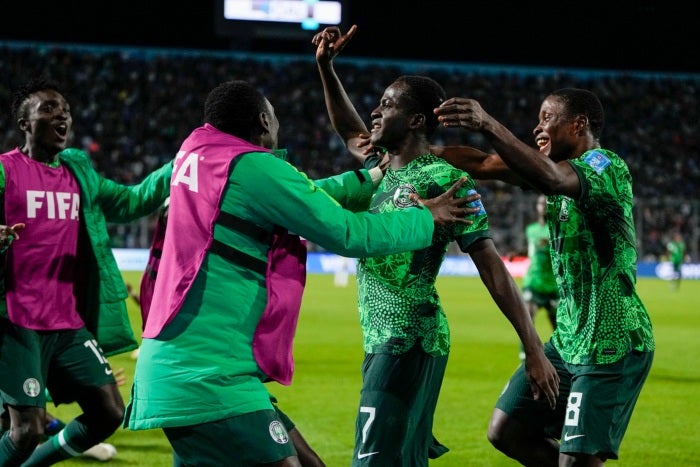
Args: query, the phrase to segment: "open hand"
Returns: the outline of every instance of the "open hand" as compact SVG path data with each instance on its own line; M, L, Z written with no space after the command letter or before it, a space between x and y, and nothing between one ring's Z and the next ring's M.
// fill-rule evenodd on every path
M479 194L474 194L463 197L456 198L455 193L463 186L467 179L466 177L462 177L456 182L444 193L434 198L424 199L414 193L409 195L411 200L428 208L433 216L435 225L444 225L456 223L471 225L473 221L464 217L468 214L478 212L480 208L475 208L468 205L472 202L481 198Z
M0 225L0 249L5 249L9 247L12 242L20 238L18 232L25 228L25 223L17 223L11 226Z

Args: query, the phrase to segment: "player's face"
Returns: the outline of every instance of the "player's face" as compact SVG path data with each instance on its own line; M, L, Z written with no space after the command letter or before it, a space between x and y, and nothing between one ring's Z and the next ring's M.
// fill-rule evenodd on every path
M33 94L28 98L23 107L25 109L24 116L18 122L21 130L25 133L26 141L26 149L31 156L40 155L50 157L54 155L67 147L72 123L70 107L64 97L58 92L51 90L43 90Z
M386 88L378 106L371 113L372 124L370 141L375 146L384 148L390 151L397 150L404 140L410 129L410 119L413 115L406 111L406 98L404 95L404 86L401 84L394 83Z
M278 148L278 143L279 121L275 113L274 108L270 102L266 99L266 105L267 109L266 113L268 118L268 126L267 128L268 132L263 137L262 146L269 149L274 149Z
M576 141L575 137L576 135L575 120L568 116L563 102L558 97L549 96L543 102L540 109L538 125L534 128L535 142L540 152L556 162L567 159L573 156Z

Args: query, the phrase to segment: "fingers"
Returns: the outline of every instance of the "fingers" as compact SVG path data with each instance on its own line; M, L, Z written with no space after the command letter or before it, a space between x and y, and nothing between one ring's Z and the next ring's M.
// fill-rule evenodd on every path
M467 179L466 177L462 177L454 183L442 196L447 197L453 197L455 192L459 189L466 183Z
M531 387L533 394L533 398L538 401L544 394L551 409L554 410L556 407L556 401L557 393L551 386L545 390L541 388L536 384L532 383Z
M357 25L352 25L345 35L343 35L339 27L335 26L331 26L326 28L322 31L314 35L311 41L313 45L317 46L323 42L326 42L328 47L334 48L339 52L344 46L355 34L357 30Z

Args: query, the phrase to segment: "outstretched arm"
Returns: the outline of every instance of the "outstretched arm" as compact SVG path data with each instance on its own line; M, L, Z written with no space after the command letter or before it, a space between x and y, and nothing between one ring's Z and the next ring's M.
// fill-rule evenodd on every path
M456 97L447 100L434 110L440 123L446 127L455 128L460 127L472 131L477 131L484 135L497 152L501 160L515 173L533 187L545 194L563 194L576 199L580 194L581 188L578 176L569 163L564 161L556 162L520 140L509 130L484 110L476 100Z
M520 177L508 167L498 154L492 153L487 153L471 146L433 146L432 144L430 148L432 153L444 159L454 166L468 172L474 179L485 180L499 180L513 185L522 186L527 185L521 177Z
M324 92L324 96L328 114L332 125L337 134L342 138L348 149L357 160L363 163L367 155L365 150L358 146L362 135L369 136L369 132L365 124L350 100L333 66L333 60L340 52L354 35L358 27L354 24L344 36L338 27L329 27L313 36L312 43L317 46L315 55Z

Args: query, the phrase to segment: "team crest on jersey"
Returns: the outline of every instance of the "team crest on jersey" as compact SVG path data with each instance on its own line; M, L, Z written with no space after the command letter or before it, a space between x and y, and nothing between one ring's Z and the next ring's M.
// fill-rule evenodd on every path
M281 422L277 421L273 421L269 426L269 432L272 438L276 443L280 444L284 444L288 443L289 439L287 432Z
M603 170L611 164L611 160L606 156L602 153L598 151L593 151L585 156L584 160L590 167L594 169L597 174L602 174Z
M409 184L402 184L397 187L394 193L393 200L394 205L398 208L405 208L416 205L416 203L410 199L410 194L414 194L418 192L413 185Z
M570 200L568 197L564 197L561 199L561 203L559 213L559 221L561 222L565 222L569 220L569 212L568 205Z
M23 390L26 395L30 397L36 397L40 394L41 390L41 386L38 380L34 378L29 378L24 381L23 386Z

